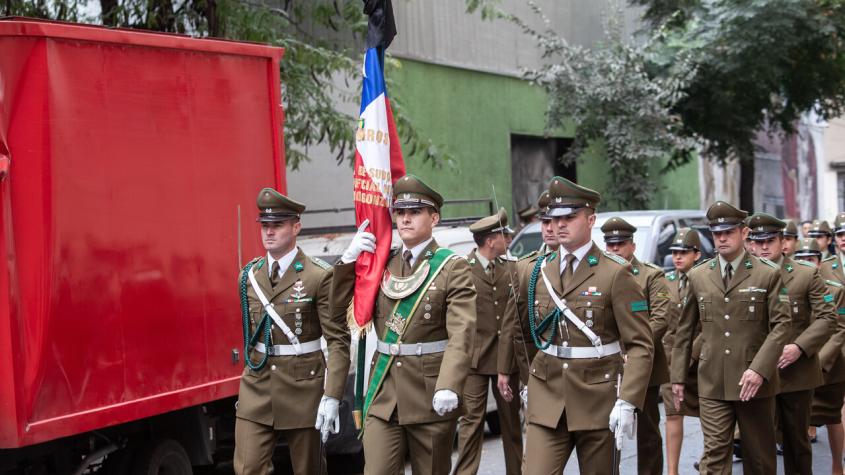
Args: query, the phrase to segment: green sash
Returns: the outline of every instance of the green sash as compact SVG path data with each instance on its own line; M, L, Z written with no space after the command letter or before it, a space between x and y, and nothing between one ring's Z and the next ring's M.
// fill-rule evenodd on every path
M445 248L438 248L429 261L429 273L424 283L412 294L396 303L392 311L391 316L395 315L402 319L404 323L402 329L406 329L417 307L430 284L443 268L450 257L456 254L452 250ZM394 355L379 354L374 367L364 403L363 412L363 419L365 422L370 405L378 393L385 378L394 360ZM399 342L400 335L387 326L384 341L387 345Z

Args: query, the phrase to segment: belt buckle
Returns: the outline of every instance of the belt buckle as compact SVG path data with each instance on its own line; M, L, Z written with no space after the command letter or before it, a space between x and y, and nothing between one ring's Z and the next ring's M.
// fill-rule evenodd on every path
M557 349L558 356L561 358L565 358L567 359L571 358L572 354L571 348L567 346L558 346Z
M266 354L269 356L274 356L275 354L274 347L275 349L274 345L267 345L266 347L265 345Z
M390 344L389 349L389 353L394 356L399 355L400 351L400 348L398 344L394 343L395 344Z

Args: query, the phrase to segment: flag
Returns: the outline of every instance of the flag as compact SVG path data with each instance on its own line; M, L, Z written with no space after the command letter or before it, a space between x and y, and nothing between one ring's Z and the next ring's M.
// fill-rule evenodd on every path
M353 317L349 323L352 328L367 329L372 322L374 306L383 273L388 260L392 236L392 220L390 211L395 181L406 173L399 140L386 90L384 75L384 51L396 34L392 8L390 0L366 0L364 11L370 18L367 40L367 49L364 60L362 98L356 138L356 149L353 176L353 193L357 226L369 219L369 231L376 236L376 253L362 253L355 264L356 276L353 304Z

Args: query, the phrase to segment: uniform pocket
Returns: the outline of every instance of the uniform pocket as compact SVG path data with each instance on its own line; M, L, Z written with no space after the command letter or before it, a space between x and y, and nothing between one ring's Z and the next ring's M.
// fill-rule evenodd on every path
M595 332L602 330L604 326L603 320L604 308L604 302L599 298L579 297L576 301L575 307L577 316L582 319L586 326L590 328Z
M424 325L442 325L444 321L445 305L445 298L444 291L440 290L428 290L421 300L416 310L415 322Z
M542 381L547 381L547 367L545 358L538 355L534 359L531 366L530 375Z
M710 353L710 349L708 344L707 343L703 343L701 347L701 350L699 355L699 359L705 361L709 359Z
M619 368L618 364L608 364L595 368L589 368L585 370L585 380L587 384L597 384L609 382L615 382L617 379L617 375L619 372Z
M305 333L310 333L314 331L313 327L311 306L310 302L295 302L284 304L284 311L283 320L294 333L298 337Z
M322 357L299 361L296 361L294 368L294 375L296 380L307 380L319 378L323 378L325 370L325 365Z
M712 321L713 315L712 303L710 297L698 297L699 316L701 321Z
M762 313L764 310L765 300L757 297L750 297L741 299L740 319L746 321L756 321L761 319Z

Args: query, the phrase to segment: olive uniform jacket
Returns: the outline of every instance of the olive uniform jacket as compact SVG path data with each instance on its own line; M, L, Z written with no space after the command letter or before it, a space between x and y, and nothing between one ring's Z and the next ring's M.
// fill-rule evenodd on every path
M845 381L845 286L837 281L831 280L826 280L829 293L833 296L837 311L836 320L836 330L820 350L818 356L820 365L823 371L824 383L826 385Z
M635 256L631 262L633 273L637 282L643 290L648 307L649 315L649 325L651 329L654 348L654 352L651 376L648 386L658 386L669 381L669 374L668 363L665 350L660 343L668 328L668 315L670 304L668 289L662 269L648 262L641 262Z
M798 345L802 352L801 356L789 366L780 371L781 393L809 390L822 385L824 381L817 354L836 329L836 308L833 295L828 292L827 286L817 267L810 263L794 260L785 256L781 265L781 277L787 292L791 321L791 328L786 342Z
M437 390L448 389L461 396L471 363L471 339L475 331L476 313L476 292L467 259L456 255L450 258L422 296L421 304L416 309L399 342L407 344L449 340L444 352L415 356L396 356L383 382L368 411L368 415L387 421L395 414L400 425L424 423L458 418L464 412L462 406L440 417L432 408L433 395ZM355 277L355 262L347 264L336 264L333 297L335 309L346 311L353 294ZM374 309L373 327L379 340L385 340L386 324L397 301L388 297L380 289ZM400 275L402 260L399 250L393 250L386 268L393 274ZM438 248L437 242L433 240L416 261L412 271L416 271L424 260L429 259ZM380 353L376 352L370 364L374 364Z
M741 388L738 384L744 371L750 368L766 379L755 397L773 397L779 389L779 379L776 364L789 337L790 319L787 305L779 293L783 288L780 271L774 263L744 253L739 268L735 270L728 289L723 282L718 257L702 262L688 272L689 288L674 343L671 365L671 383L684 384L688 371L695 328L700 321L702 342L698 370L698 388L700 397L718 400L738 401Z
M688 286L682 289L680 288L681 274L679 271L672 271L666 275L667 286L670 297L670 302L668 316L668 327L662 341L668 362L671 362L671 355L676 333L682 313L682 309L688 292ZM701 325L699 321L695 329L691 355L691 361L697 361L701 347Z
M831 255L823 260L820 264L820 270L823 276L827 279L834 280L839 282L845 285L845 271L837 255Z
M471 371L477 374L488 375L496 375L498 366L497 362L499 357L498 344L508 300L512 291L512 283L515 283L516 276L515 271L516 263L503 257L498 257L493 261L494 267L492 274L485 271L477 257L477 251L473 250L467 257L477 294L476 299L476 323L475 330L472 340L472 354ZM502 358L511 358L503 364L514 368L513 359L513 352L509 355L501 355Z
M255 276L260 288L285 323L293 331L300 327L299 342L304 343L325 337L328 350L328 370L323 351L289 356L269 356L266 365L256 372L245 366L241 379L237 409L237 417L273 427L278 430L314 427L319 401L324 394L342 401L350 363L350 337L346 325L345 313L332 313L330 295L333 269L325 262L307 257L300 249L294 259L275 287L271 285L265 257L254 260ZM264 309L247 278L246 283L250 320L250 333L254 332L264 315ZM290 341L274 323L271 335L271 345L289 345ZM264 355L252 348L248 356L254 362L259 361ZM238 281L239 285L244 274L242 270Z
M544 271L554 291L574 313L598 335L604 345L619 341L627 354L620 398L642 409L651 372L653 345L644 293L634 278L630 264L618 257L603 252L594 244L579 263L567 287L562 289L560 252L552 253L545 257L547 264ZM608 416L617 398L617 375L623 372L623 360L620 354L584 359L562 359L537 351L531 362L529 373L527 422L550 428L556 428L565 410L568 431L578 431L607 429ZM528 337L528 347L536 347L529 326L529 317L536 323L557 308L540 276L537 280L533 302L527 302L530 276L535 266L521 265L518 270L520 287L514 297L518 312L505 313L509 320L504 327L510 333L499 340L502 346L519 334L517 320L523 322L522 333ZM552 340L552 344L574 347L593 347L591 341L561 314L560 324L536 336L543 341Z

